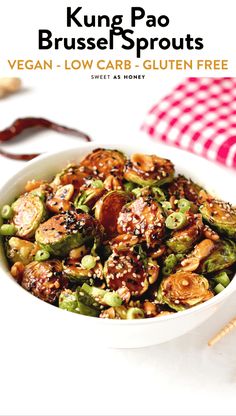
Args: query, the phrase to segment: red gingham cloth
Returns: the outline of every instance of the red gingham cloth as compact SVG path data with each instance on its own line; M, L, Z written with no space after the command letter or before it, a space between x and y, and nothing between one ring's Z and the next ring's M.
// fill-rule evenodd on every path
M179 147L236 169L236 78L187 78L184 82L179 85L168 95L150 110L144 123L140 129L146 132L154 139L162 141Z

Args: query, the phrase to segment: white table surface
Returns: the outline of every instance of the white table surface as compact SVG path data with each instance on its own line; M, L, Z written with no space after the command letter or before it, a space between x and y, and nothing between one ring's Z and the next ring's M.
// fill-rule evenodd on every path
M96 345L86 345L82 340L87 334L81 334L81 344L75 346L72 333L69 339L55 337L49 323L45 323L45 328L39 327L40 319L36 320L34 327L27 327L24 317L29 312L24 310L24 305L18 300L11 301L11 293L4 293L5 285L0 281L0 329L0 414L5 415L108 415L126 414L131 415L191 415L202 414L211 415L236 414L236 352L236 330L212 348L207 347L207 341L220 327L236 314L235 296L231 296L229 300L211 319L190 333L166 344L137 350L120 350L98 349ZM150 106L157 101L178 82L159 77L155 88L153 83L132 81L107 84L103 81L75 83L75 76L64 81L50 76L43 80L39 77L33 80L29 77L24 80L25 92L0 101L0 129L4 128L16 118L29 115L45 117L87 131L97 140L123 141L139 139L138 128ZM47 132L38 134L34 140L29 139L20 145L25 151L50 150L76 143L74 139ZM22 166L22 162L14 162L0 158L0 185ZM19 144L8 145L9 150L19 150Z

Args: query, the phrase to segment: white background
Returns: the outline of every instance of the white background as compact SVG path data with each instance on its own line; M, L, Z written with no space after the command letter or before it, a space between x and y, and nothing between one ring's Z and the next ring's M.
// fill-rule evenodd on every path
M187 335L163 345L137 350L101 350L95 345L86 345L86 334L81 334L81 343L76 342L72 332L69 340L42 310L42 314L26 310L20 299L12 298L10 293L5 293L5 283L0 281L1 290L0 313L1 330L0 353L0 413L11 415L46 415L87 414L100 415L104 414L155 415L203 414L212 415L235 414L236 364L235 346L236 332L232 333L213 348L207 347L207 341L221 325L235 314L234 296L207 322ZM24 85L23 92L0 102L0 128L4 128L16 118L22 116L42 116L88 132L95 140L130 141L134 143L140 139L138 130L149 108L174 87L186 73L158 73L144 81L90 81L88 73L32 73L20 72ZM8 58L28 58L38 56L35 46L37 28L45 26L63 32L65 4L87 4L86 10L116 12L128 10L128 5L141 5L145 2L119 1L116 6L107 1L69 2L63 0L59 2L42 0L37 2L23 0L3 2L0 7L0 75L9 75L5 63ZM173 34L190 32L206 37L208 46L205 54L220 59L233 58L235 35L233 31L234 25L233 1L191 1L145 1L146 8L158 14L165 12L171 16ZM6 146L10 150L33 151L58 149L76 143L74 139L48 132L37 134L36 138ZM0 158L0 184L22 166L22 162L13 162ZM101 56L93 55L94 60Z

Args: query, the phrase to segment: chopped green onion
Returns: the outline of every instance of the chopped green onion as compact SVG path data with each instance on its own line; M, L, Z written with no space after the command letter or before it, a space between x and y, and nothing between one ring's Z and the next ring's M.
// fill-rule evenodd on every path
M151 188L155 198L160 202L163 201L165 201L166 198L164 193L161 189L161 188L154 186Z
M5 236L10 236L15 235L16 231L16 227L12 224L3 224L0 228L0 235Z
M184 257L184 254L180 253L176 253L175 255L177 262L181 261Z
M176 264L177 263L176 256L174 254L170 254L165 260L165 265L170 268L173 268Z
M35 261L44 261L48 259L49 259L50 255L50 253L48 251L44 250L38 250L35 255Z
M166 266L165 265L162 269L162 274L165 276L169 276L171 273L173 269Z
M168 214L169 214L169 211L172 210L172 206L170 202L168 201L164 201L162 202L161 203L162 207L165 213Z
M178 212L174 212L168 216L165 221L166 227L172 230L176 230L180 229L186 225L187 219L186 215L184 213Z
M174 268L177 263L177 259L175 254L170 254L169 257L168 255L164 261L164 266L162 268L162 274L165 276L167 276L171 274Z
M92 187L95 188L103 188L104 186L103 182L100 180L94 180L91 184Z
M113 307L120 306L122 304L122 300L120 296L115 292L106 292L103 298L103 302L107 304L109 306Z
M86 213L89 213L90 210L88 206L86 205L77 205L77 209L78 209Z
M140 319L144 318L144 314L143 310L139 309L141 308L134 307L130 307L132 308L129 308L127 312L126 319Z
M184 213L190 210L191 206L191 204L187 199L183 198L178 201L178 207L180 211L180 212Z
M96 261L95 257L94 257L90 255L87 255L82 258L81 263L84 268L89 270L90 269L94 268L96 265Z
M124 184L124 188L126 192L131 192L136 186L137 185L131 182L127 182Z
M214 280L218 283L219 283L225 287L229 286L230 280L226 272L222 272L220 273L219 274L215 276Z
M98 288L94 286L91 286L86 283L84 283L81 288L85 292L89 295L94 297L95 298L103 298L106 292L105 291L105 290Z
M4 205L2 208L1 213L1 217L4 219L11 219L13 215L13 208L12 210L11 206L7 205Z
M100 312L96 309L92 307L88 306L79 300L77 300L77 305L76 312L83 315L94 317L98 317L99 313Z
M219 283L215 286L214 290L216 294L218 294L224 290L226 288L220 283Z
M132 190L132 194L133 192L134 194L137 198L141 196L142 192L142 188L136 188Z

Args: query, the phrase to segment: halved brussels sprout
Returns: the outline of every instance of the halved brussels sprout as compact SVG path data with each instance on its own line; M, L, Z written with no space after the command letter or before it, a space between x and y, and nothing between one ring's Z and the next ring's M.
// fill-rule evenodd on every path
M126 251L118 255L114 253L109 257L104 266L104 274L108 287L113 290L116 290L122 287L127 287L129 290L132 296L139 296L143 294L148 288L149 284L149 274L147 269L142 261L131 251Z
M126 157L120 151L114 150L101 149L97 149L88 155L81 161L80 166L90 169L92 168L93 173L103 180L108 176L112 175L116 177L122 177L123 173L124 165L126 161Z
M206 221L220 233L224 234L230 238L236 239L236 208L234 208L228 203L222 201L214 200L205 201L199 209L202 215L204 220Z
M156 244L159 239L163 237L165 228L164 225L165 219L163 215L162 210L157 202L151 198L140 197L129 204L125 205L122 209L119 215L118 220L118 232L121 234L132 234L138 237L140 241L146 241L147 245L150 247Z
M96 203L95 208L95 217L103 226L105 230L107 237L110 238L115 236L118 234L117 229L117 223L118 217L122 208L126 204L130 201L130 196L126 192L117 190L118 191L111 191L105 195Z
M8 258L12 263L19 262L23 263L24 265L28 264L33 261L33 260L38 248L37 245L29 241L25 240L16 237L12 237L8 240L7 245L7 256Z
M30 194L25 194L21 196L12 204L12 208L14 213L13 217L11 221L17 229L16 236L27 239L29 239L34 236L36 230L41 222L45 221L46 213L45 208L43 203L39 196L32 194L34 193L28 193Z
M94 176L93 173L91 169L87 169L83 167L82 168L75 164L69 164L66 168L56 175L51 185L55 190L57 190L59 186L63 186L66 185L71 184L74 186L74 190L77 191L84 185L90 183Z
M210 273L222 270L233 265L236 261L236 243L231 240L220 240L215 243L215 248L211 253L200 265L199 269L200 273Z
M87 269L82 266L81 263L76 260L70 259L68 259L63 262L63 267L64 273L68 278L70 280L74 282L82 283L90 281L90 279L92 283L94 278L95 280L96 278L101 279L103 278L103 268L102 264L97 262L94 268L90 269Z
M185 198L190 201L196 203L198 202L199 193L203 188L189 179L188 179L181 175L178 175L168 187L168 191L170 195L172 195L176 197L176 199L180 199Z
M200 239L203 229L202 217L198 214L188 217L189 224L184 228L180 230L173 233L171 238L167 240L166 245L175 253L184 253L191 250L196 242Z
M102 235L102 228L98 222L91 216L87 214L71 211L51 217L50 219L39 226L35 237L37 242L43 249L47 250L50 254L61 257L65 257L72 249L80 246L89 241L96 239L98 243Z
M68 279L63 276L62 269L62 263L58 260L49 260L51 261L39 262L35 261L30 263L25 267L21 284L23 288L30 292L35 296L46 302L53 304L58 300L61 290L65 289L68 285Z
M213 293L210 291L209 286L208 280L204 277L198 274L189 272L184 272L180 271L167 277L163 279L157 294L157 298L160 303L166 304L173 309L177 311L181 311L194 306L203 302L213 297Z
M106 191L104 187L94 188L96 187L90 187L77 196L74 203L76 208L77 208L82 205L85 205L92 209L98 200L103 196Z
M125 165L124 178L128 181L130 181L142 186L150 186L155 185L159 186L172 181L174 176L174 166L170 160L161 158L155 155L137 154L133 154L130 159Z

